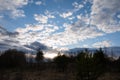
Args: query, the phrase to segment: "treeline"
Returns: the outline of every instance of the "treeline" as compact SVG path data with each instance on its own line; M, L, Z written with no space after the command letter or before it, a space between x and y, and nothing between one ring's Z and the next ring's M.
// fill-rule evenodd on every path
M25 53L21 51L17 51L16 49L11 49L7 50L5 52L1 52L0 55L1 53L0 58L0 68L8 68L17 67L21 67L25 65L26 63L26 58Z
M75 63L76 67L76 72L77 72L76 76L76 80L97 80L98 77L107 72L120 72L120 57L117 59L112 58L114 57L108 57L108 55L106 55L102 49L101 47L98 51L97 49L94 53L92 53L86 49L85 50L80 52L75 56L71 56L59 55L55 58L54 57L54 61L56 64L58 69L63 70L61 71L65 71L67 69L67 65L71 63Z
M48 62L44 62L44 59L43 54L44 54L41 50L36 53L35 62L27 62L26 57L24 52L18 51L14 49L5 51L6 52L1 53L0 58L0 68L14 68L19 67L19 68L23 67L21 68L28 66L26 67L31 67L31 64L34 69L37 68L42 67L40 66L45 67L44 64L44 63L49 64L55 65L56 70L60 72L64 72L69 68L70 68L69 70L73 68L77 69L76 70L76 80L95 80L101 75L106 72L111 71L115 71L120 72L120 58L116 59L113 60L113 58L109 58L108 55L107 56L101 48L98 50L97 50L93 53L92 53L86 49L84 51L78 52L79 53L75 56L69 55L62 55L59 53L58 52L58 56L53 59L53 60ZM49 66L50 65L46 66L49 67ZM71 67L74 66L76 67Z
M33 58L31 61L30 58L32 57L29 57L29 61L26 59L28 59L26 55L24 54L27 54L21 51L19 51L15 49L10 49L3 52L0 52L0 68L14 68L19 67L17 68L24 67L25 67L29 64L34 64L32 63L39 64L42 62L43 62L44 57L43 56L43 52L41 50L36 53L35 62L33 62Z

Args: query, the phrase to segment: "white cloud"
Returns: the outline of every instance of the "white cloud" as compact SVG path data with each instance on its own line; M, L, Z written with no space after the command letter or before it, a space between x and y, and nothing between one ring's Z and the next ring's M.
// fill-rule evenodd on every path
M43 24L48 22L48 17L44 15L40 14L41 15L35 14L34 15L35 20L39 22L39 23L43 23Z
M36 41L43 42L47 40L48 38L49 40L49 38L53 33L54 32L59 29L59 27L55 25L47 24L38 24L34 25L26 25L26 27L24 28L19 28L15 30L20 33L19 34L17 37L17 38L21 43L22 45L29 44ZM45 44L48 42L43 43ZM49 46L48 44L47 46Z
M77 19L82 19L82 15L77 15Z
M67 18L73 15L73 13L69 11L70 12L66 12L59 15L63 18Z
M52 12L49 12L48 9L45 13L45 15L49 18L55 18L55 17Z
M70 20L74 19L76 17L71 16L74 15L72 14L84 7L84 4L82 3L80 4L76 2L75 2L71 4L75 7L73 9L66 11L68 12L59 13L59 16L63 18L68 18ZM88 1L83 1L86 2Z
M28 4L28 0L0 0L0 12L4 14L5 13L11 17L14 18L21 17L25 17L24 11L21 9L19 9Z
M120 22L119 24L120 19L119 22L116 18L115 20L116 14L117 13L120 11L120 4L119 6L120 0L101 0L103 1L97 0L93 0L93 4L91 10L92 8L91 13L91 23L92 25L96 25L98 29L104 31L106 33L112 33L118 31L120 31Z
M39 41L44 44L50 47L66 46L69 45L76 43L79 41L82 41L86 39L92 38L96 38L97 36L101 36L105 34L100 31L94 26L88 26L90 21L89 17L85 16L81 16L81 18L77 19L79 20L73 24L70 24L64 23L62 27L63 27L63 31L59 32L55 32L60 29L59 27L54 24L47 24L47 20L44 25L43 23L45 22L39 22L38 24L34 25L29 25L25 27L27 28L19 28L15 30L20 33L18 37L19 41L24 44L29 43L36 41ZM80 17L80 15L78 16ZM47 18L47 15L46 16Z
M68 18L70 20L72 20L76 18L73 16Z
M16 32L23 33L23 34L28 32L31 31L39 31L43 30L44 26L43 28L43 25L38 25L40 24L36 25L27 24L25 28L18 28L17 27Z
M57 33L52 35L47 39L43 40L42 43L43 43L50 46L57 46L55 45L59 46L63 46L70 45L76 43L78 43L78 41L82 41L86 39L92 38L96 38L94 37L105 35L103 33L97 30L96 31L96 27L87 27L87 25L82 25L80 22L82 21L79 21L74 24L73 25L64 23L64 25L63 25L65 29L65 31Z
M27 43L31 43L35 41L38 41L46 45L51 47L55 47L62 46L62 47L73 44L78 43L78 41L81 41L92 38L96 38L96 37L105 35L105 33L110 33L118 31L120 31L120 27L117 21L112 17L116 17L115 16L119 18L119 16L116 16L116 12L119 10L118 0L114 1L110 0L111 1L105 0L102 1L94 0L93 3L91 10L91 17L90 17L87 15L81 16L83 15L78 15L76 16L78 20L72 24L64 23L62 27L62 30L60 30L59 31L60 27L54 24L48 24L48 20L51 19L56 18L54 14L54 13L47 11L44 12L44 14L34 14L34 18L37 22L38 20L38 24L32 25L26 25L26 27L24 28L19 28L15 30L20 33L17 37L17 38L23 45ZM71 10L72 11L65 12L61 14L57 13L63 18L66 18L70 20L74 19L76 17L73 17L74 9L73 11ZM101 41L103 42L98 42L93 44L93 47L107 47L111 46L111 45L109 41ZM84 6L76 2L74 2L73 5L77 11L78 10L82 8ZM19 9L15 9L18 10L19 14L17 13L16 17L21 15L24 16L24 11L20 11ZM87 47L89 45L83 45L83 47ZM60 32L56 32L57 30ZM112 3L109 3L110 2Z
M80 4L76 2L75 2L71 4L75 7L76 11L79 10L84 7L83 4Z
M46 11L45 14L34 14L34 19L40 23L45 24L48 22L48 19L52 19L56 17L51 13L52 12Z
M12 18L21 17L25 17L24 11L22 10L15 10L11 12L11 16Z
M5 16L0 15L0 19L1 19Z
M88 15L84 16L83 17L80 13L80 15L77 15L77 19L79 20L79 23L82 24L82 22L88 25L90 24L90 19ZM81 23L80 22L81 20Z
M93 47L98 48L103 47L101 48L106 47L110 47L111 45L110 41L100 41L102 42L97 42L92 45Z
M36 1L35 4L37 5L41 5L43 3L40 1Z
M120 23L115 20L115 17L120 18L120 15L116 15L117 12L120 11L120 9L119 0L114 1L112 0L105 0L101 1L97 0L93 0L93 4L91 10L91 17L88 16L89 14L83 16L82 14L75 16L73 16L74 12L79 10L84 7L84 4L82 4L75 2L71 5L75 6L73 10L69 10L68 12L60 13L55 14L54 12L50 12L47 10L43 13L45 14L34 14L34 19L39 22L36 24L28 24L24 27L26 28L17 28L15 31L20 33L14 39L18 41L23 45L31 43L35 41L38 41L48 46L56 48L59 46L65 47L65 46L77 43L80 41L82 42L84 40L92 38L96 38L96 37L105 35L105 33L110 33L118 31L120 31ZM25 17L25 14L23 10L22 11L22 7L28 4L28 0L13 0L9 1L5 0L0 0L0 13L4 11L7 11L12 18L21 17ZM58 15L64 19L67 19L72 21L75 18L77 18L77 21L72 24L64 23L61 30L60 29L61 26L56 25L55 23L51 24L48 24L49 19L52 19L57 17L54 15L57 15L60 14ZM108 41L101 41L103 42L98 42L93 44L93 47L107 47L111 46L110 42ZM0 33L0 38L2 39L6 39L10 37L8 36L2 36L4 35ZM43 3L39 1L35 3L37 4L35 5L40 5ZM83 45L83 47L88 47L88 45ZM1 19L4 16L0 16ZM88 1L92 1L90 0L85 0Z
M116 16L118 17L119 18L120 18L120 14Z

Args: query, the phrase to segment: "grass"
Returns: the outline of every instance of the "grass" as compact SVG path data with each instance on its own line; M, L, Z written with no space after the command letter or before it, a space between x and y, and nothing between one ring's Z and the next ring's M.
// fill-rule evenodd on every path
M34 66L30 68L31 67L21 68L23 69L19 68L3 69L0 70L0 80L76 80L76 72L77 72L74 66L70 65L68 66L64 72L59 71L54 64L44 64L44 67L43 65L41 69L41 66L36 68L35 66ZM107 72L105 73L98 78L97 80L120 80L120 73L118 72Z

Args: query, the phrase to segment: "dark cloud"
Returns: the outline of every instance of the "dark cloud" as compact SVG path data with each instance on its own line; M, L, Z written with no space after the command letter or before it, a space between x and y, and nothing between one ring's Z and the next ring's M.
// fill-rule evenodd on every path
M14 37L18 35L20 33L16 32L9 32L6 34L12 37Z
M26 47L36 50L45 50L49 48L45 45L41 43L36 41L37 42L34 42L29 45L23 45Z
M7 33L7 30L0 26L0 34L3 35Z
M16 32L10 32L8 31L4 28L0 26L0 35L3 36L7 36L14 37L18 35L20 33Z

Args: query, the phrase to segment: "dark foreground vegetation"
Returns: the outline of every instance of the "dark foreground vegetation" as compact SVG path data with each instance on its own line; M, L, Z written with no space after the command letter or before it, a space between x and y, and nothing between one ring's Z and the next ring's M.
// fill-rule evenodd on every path
M96 52L94 53L89 52L87 49L81 52L78 52L78 54L73 56L74 55L62 55L59 53L58 52L58 56L53 59L52 61L49 61L45 62L44 60L43 53L42 51L38 51L36 54L35 61L31 60L27 61L26 57L24 52L18 51L14 49L12 50L8 50L2 53L0 53L0 80L120 80L120 58L116 59L112 58L114 57L109 57L101 50L103 49L96 50Z

